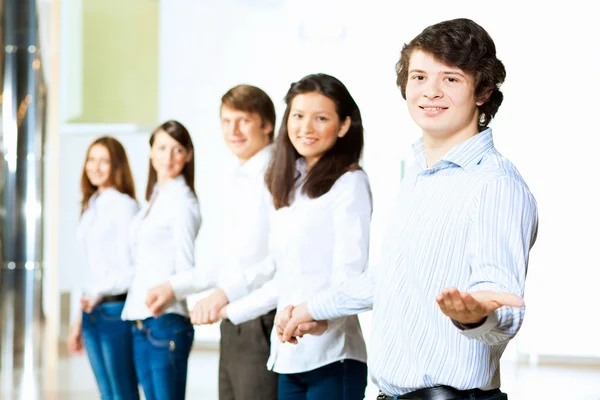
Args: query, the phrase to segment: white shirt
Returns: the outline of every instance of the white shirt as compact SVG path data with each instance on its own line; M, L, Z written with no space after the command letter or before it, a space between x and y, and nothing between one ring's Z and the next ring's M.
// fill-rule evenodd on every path
M205 268L197 268L174 275L169 279L177 299L183 299L188 295L218 286L223 288L230 302L240 298L259 287L274 275L274 266L268 255L268 238L270 230L270 219L274 211L272 198L265 184L264 176L271 157L272 145L268 145L243 164L239 164L228 174L223 205L223 216L216 265Z
M361 170L346 173L337 180L329 192L316 199L312 199L301 193L301 187L297 188L294 201L290 207L280 208L274 215L270 239L270 254L276 266L276 276L250 295L229 305L226 310L229 318L235 324L247 321L265 313L277 305L278 310L304 302L320 291L339 284L354 276L359 276L365 270L368 258L369 232L372 207L370 188L367 175ZM366 362L366 349L358 318L354 315L330 321L329 330L319 336L305 336L295 345L278 341L274 329L271 336L271 353L267 367L278 373L297 373L309 371L343 359L352 359ZM302 157L296 166L301 175L297 182L302 182L306 175L304 161Z
M182 175L166 183L162 187L155 186L151 201L145 205L133 220L130 232L135 264L135 276L129 292L123 312L122 318L126 320L144 319L152 316L145 303L147 291L151 288L168 280L170 276L193 268L195 256L195 240L199 230L201 222L198 200L186 183ZM174 313L187 316L188 312L185 302L179 301L165 308L164 313Z
M87 208L81 216L77 231L77 239L83 258L85 279L82 286L84 292L92 297L121 294L127 292L133 278L134 272L131 257L128 234L131 221L139 209L137 202L131 197L111 187L100 193L96 192L89 200Z
M515 336L523 322L524 308L502 307L489 315L484 324L478 328L462 330L440 311L435 298L445 288L454 287L463 292L483 290L512 293L523 297L529 253L537 234L538 219L536 202L514 165L495 149L490 128L456 146L434 165L427 169L422 139L414 145L416 162L407 172L390 218L382 249L381 261L362 278L350 280L336 288L315 296L307 305L309 313L316 319L334 318L373 308L373 328L369 370L373 382L388 395L401 395L408 392L437 385L446 385L463 390L475 388L486 390L500 388L499 360L509 340Z

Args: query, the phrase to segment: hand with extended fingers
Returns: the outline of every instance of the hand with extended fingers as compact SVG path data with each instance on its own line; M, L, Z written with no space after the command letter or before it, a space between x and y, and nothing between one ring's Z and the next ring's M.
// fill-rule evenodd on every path
M295 306L289 306L277 313L275 320L275 327L278 339L282 342L289 342L294 344L298 344L298 339L308 334L313 335L320 335L328 329L328 321L314 321L308 312L305 303Z
M520 297L511 293L502 293L487 291L477 291L468 293L464 292L460 292L455 288L447 288L442 290L441 294L437 296L436 300L442 312L453 320L463 324L476 324L482 322L490 313L503 306L524 307L524 300Z
M223 289L217 288L207 297L198 301L194 306L190 313L191 322L196 325L211 324L217 322L222 319L226 318L226 315L224 307L229 303L229 301Z
M163 313L164 307L171 302L172 302L175 296L171 284L167 282L156 286L148 290L145 303L148 308L156 319Z

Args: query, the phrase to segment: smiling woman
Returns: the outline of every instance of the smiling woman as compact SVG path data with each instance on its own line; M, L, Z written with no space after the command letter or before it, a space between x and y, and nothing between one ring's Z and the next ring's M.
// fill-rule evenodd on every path
M126 152L119 141L111 137L106 136L97 139L89 146L81 178L82 210L77 233L79 251L83 256L83 267L85 279L78 285L84 289L80 301L81 307L72 324L67 341L69 351L75 354L82 353L85 347L102 398L139 399L137 380L133 364L133 346L131 330L128 323L119 319L133 274L128 243L129 224L138 211L133 180Z
M153 132L150 138L150 156L147 187L146 190L146 200L150 201L152 194L155 189L156 182L160 186L168 181L176 178L180 175L184 178L185 182L195 197L194 178L195 173L194 162L194 149L191 137L187 129L177 121L171 120L164 123Z
M125 149L119 141L109 136L105 136L97 139L91 144L88 150L81 178L82 202L82 214L87 209L90 198L96 191L101 194L106 188L114 187L118 191L127 195L134 199L136 198L133 178Z
M314 199L328 192L340 176L349 171L357 169L364 142L362 120L359 108L345 86L337 78L323 74L313 74L305 77L292 85L285 98L287 106L276 143L276 150L265 178L270 191L273 196L276 208L289 206L293 200L296 183L296 163L301 162L306 164L306 175L301 192Z
M307 170L311 169L325 153L335 145L337 139L345 136L350 126L351 120L348 116L341 120L337 113L336 105L332 99L318 92L310 92L297 95L292 101L290 113L287 123L289 139L296 150L306 161Z
M185 301L172 302L159 317L154 317L145 303L147 291L175 274L190 270L195 264L195 240L201 224L199 205L194 188L194 147L188 130L180 122L171 120L164 123L155 129L150 138L150 150L148 180L146 195L147 202L131 223L130 237L134 256L135 275L123 311L122 318L131 322L130 326L133 331L133 351L135 368L147 400L166 399L180 400L184 398L187 379L187 363L192 344L194 333L189 317Z
M304 301L322 289L361 274L367 266L369 234L372 206L368 178L359 165L363 142L363 128L360 110L344 84L333 76L315 73L293 83L285 98L287 106L265 179L277 210L272 216L269 237L269 253L276 270L275 277L247 296L230 303L224 312L230 322L238 326L276 307L280 309ZM267 364L269 369L279 374L278 400L335 399L357 400L363 398L367 382L366 349L358 319L353 316L330 322L328 328L321 336L304 337L295 345L280 343L273 329L271 336L270 357Z

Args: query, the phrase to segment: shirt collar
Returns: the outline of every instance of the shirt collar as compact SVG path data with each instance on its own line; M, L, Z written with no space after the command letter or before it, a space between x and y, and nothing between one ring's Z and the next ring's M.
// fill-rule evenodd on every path
M152 197L156 195L159 191L163 193L167 192L182 186L187 185L187 184L183 175L184 174L181 174L175 178L171 180L170 180L163 185L159 187L158 182L154 185Z
M307 173L306 161L304 157L299 157L298 159L297 157L295 164L296 170L296 174L297 178L296 179L300 178L306 175Z
M248 160L242 164L241 163L237 169L237 172L250 176L259 176L264 173L264 171L268 163L269 159L272 149L272 144L269 144L262 149L253 156Z
M114 187L110 187L101 192L97 191L91 196L89 201L88 204L91 205L98 205L102 204L107 201L111 196L112 193L118 192Z
M468 170L477 165L484 155L489 149L494 147L492 132L491 127L487 129L453 147L448 153L442 157L440 161L454 164L466 170ZM424 169L426 169L426 159L423 138L421 138L413 144L413 151L416 161Z

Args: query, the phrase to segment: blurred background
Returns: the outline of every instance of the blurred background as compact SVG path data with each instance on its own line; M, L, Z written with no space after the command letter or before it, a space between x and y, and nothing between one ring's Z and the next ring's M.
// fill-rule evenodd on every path
M0 384L0 398L97 399L95 383L87 359L68 356L63 348L71 313L77 312L79 267L75 238L80 202L79 181L88 144L99 135L113 135L126 146L139 194L144 192L148 163L148 134L165 119L177 119L190 129L196 149L196 185L204 221L197 243L197 268L209 267L222 209L219 171L233 162L221 138L219 117L220 97L230 88L243 82L263 88L275 102L278 118L284 114L283 98L291 83L308 74L321 72L333 75L345 83L360 107L366 131L363 165L370 178L374 200L371 253L373 263L378 259L382 228L405 167L412 162L410 144L419 137L419 129L411 120L396 84L394 67L403 45L432 23L459 17L472 18L489 32L506 67L505 100L492 125L496 147L517 166L539 203L540 223L538 240L531 253L526 291L527 314L522 330L503 356L503 387L511 399L600 399L600 354L596 302L600 265L595 250L600 242L600 215L597 164L600 136L595 107L600 90L600 30L592 1L523 2L343 0L0 0L2 113L0 126L2 217ZM189 398L216 399L219 329L217 325L198 328L188 382ZM367 341L373 327L368 313L360 317ZM367 398L375 398L376 388L369 385Z

